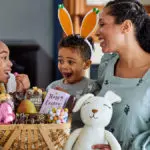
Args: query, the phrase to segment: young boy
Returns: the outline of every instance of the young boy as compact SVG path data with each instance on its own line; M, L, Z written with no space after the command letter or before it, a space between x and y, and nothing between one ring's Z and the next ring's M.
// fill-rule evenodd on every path
M60 89L60 88L67 92L71 95L75 96L77 100L78 99L83 95L87 93L92 93L96 94L96 92L100 89L99 87L94 80L89 79L85 77L85 70L89 68L92 62L91 61L91 57L93 49L93 42L91 37L86 40L79 35L75 34L76 35L70 35L66 37L61 40L58 46L58 68L63 77L63 79L58 80L51 83L47 88L48 91L51 88ZM73 114L72 119L72 130L73 130L82 126L83 125L80 118L80 113L78 112Z
M15 80L13 80L14 76L15 75L11 74L11 70L12 64L10 60L9 59L9 50L7 46L1 41L0 42L0 84L1 82L0 86L2 86L4 83L6 86L6 91L9 92L13 92L17 91L18 92L22 92L30 87L30 82L28 76L24 74L18 74L15 78ZM10 87L11 85L11 89Z

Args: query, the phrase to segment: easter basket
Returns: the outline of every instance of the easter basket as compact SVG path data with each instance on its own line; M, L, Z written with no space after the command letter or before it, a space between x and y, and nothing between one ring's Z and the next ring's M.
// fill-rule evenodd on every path
M61 111L66 109L54 109L50 111L52 114L41 114L37 112L38 113L32 114L24 114L22 113L16 114L15 120L12 123L14 124L0 124L0 149L7 150L58 150L63 150L64 145L69 135L71 126L71 120L69 116L64 115L68 113L64 111ZM57 120L60 118L65 118L65 120ZM56 116L53 115L55 114ZM61 115L64 114L63 116Z
M0 124L0 149L7 150L59 150L63 150L64 145L70 133L71 123L71 118L66 108L58 108L49 109L49 104L48 102L49 98L49 94L47 94L45 99L43 103L43 98L41 92L38 88L34 88L29 90L28 89L28 93L25 96L26 99L20 102L19 106L21 106L22 102L26 101L26 104L29 104L29 101L33 103L36 108L44 108L42 114L38 111L33 113L23 113L19 112L18 114L19 108L15 113L15 118L11 124L6 123ZM62 95L58 96L59 94L54 93L53 95L54 95L53 99L57 98L58 101L60 96L62 102ZM3 94L3 96L6 101L7 94ZM41 101L42 99L42 104L46 103L47 104L42 107L41 107ZM58 93L60 92L58 91L54 91ZM30 99L28 101L27 98L28 98ZM24 102L23 105L25 104Z
M62 150L65 143L69 135L70 127L70 121L66 122L68 123L60 124L18 124L0 125L0 146L5 150L49 150Z

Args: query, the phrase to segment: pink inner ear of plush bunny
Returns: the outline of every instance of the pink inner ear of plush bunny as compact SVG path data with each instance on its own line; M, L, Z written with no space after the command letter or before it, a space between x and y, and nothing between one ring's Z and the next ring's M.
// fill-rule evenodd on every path
M0 123L8 123L12 122L15 118L15 113L14 115L13 110L11 106L9 106L11 105L6 102L5 102L1 104L0 105Z

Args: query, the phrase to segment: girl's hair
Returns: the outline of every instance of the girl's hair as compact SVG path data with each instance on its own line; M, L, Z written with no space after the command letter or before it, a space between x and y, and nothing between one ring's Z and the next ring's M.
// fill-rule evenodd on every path
M115 17L115 22L116 24L120 24L124 22L126 19L131 20L135 28L135 35L137 40L139 44L146 52L150 53L150 16L148 16L148 15L142 4L137 0L113 0L115 1L111 1L106 4L105 8L109 8L109 10L108 14Z
M84 40L86 39L82 37L78 34L73 34L75 35L70 35L65 37L60 41L58 45L58 49L66 47L64 48L73 48L71 49L75 50L80 53L80 54L84 61L85 61L91 58L92 52L92 51L94 48L93 40L92 37L87 38L87 39L89 43L89 44ZM91 46L88 45L90 44Z

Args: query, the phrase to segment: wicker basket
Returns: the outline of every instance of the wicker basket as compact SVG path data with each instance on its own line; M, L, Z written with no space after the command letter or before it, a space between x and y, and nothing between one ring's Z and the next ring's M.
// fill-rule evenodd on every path
M4 150L62 150L65 143L69 135L70 127L70 120L68 123L62 124L18 124L4 125L0 125L0 146L2 146Z

